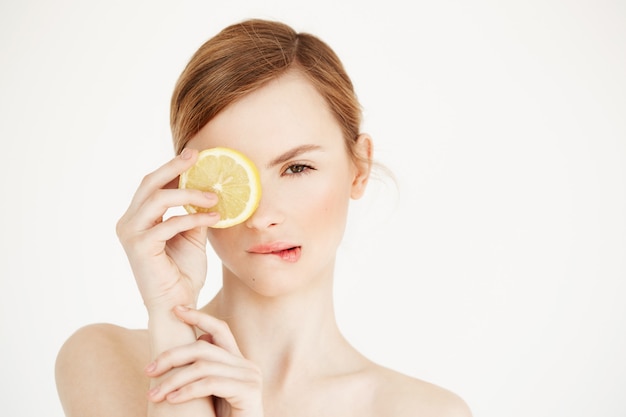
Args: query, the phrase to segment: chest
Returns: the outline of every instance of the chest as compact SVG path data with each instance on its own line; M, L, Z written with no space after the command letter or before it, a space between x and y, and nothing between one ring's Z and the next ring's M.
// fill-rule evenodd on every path
M356 379L352 381L336 381L319 384L315 386L296 386L284 391L265 392L264 401L265 417L372 417L380 415L377 409L375 387L361 380Z

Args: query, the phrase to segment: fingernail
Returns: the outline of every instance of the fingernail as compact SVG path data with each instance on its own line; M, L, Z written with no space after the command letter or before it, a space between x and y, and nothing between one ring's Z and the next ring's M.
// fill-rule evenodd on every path
M180 155L181 159L185 160L190 159L192 151L188 148L185 148Z
M160 387L158 386L156 386L148 391L147 395L150 397L154 397L159 391Z
M156 361L153 362L149 364L145 367L145 371L146 373L150 373L154 371L156 369L157 365Z
M185 312L190 310L190 308L182 305L179 305L175 307L178 311Z
M217 196L213 193L209 192L203 192L204 197L210 200L214 200L216 197Z

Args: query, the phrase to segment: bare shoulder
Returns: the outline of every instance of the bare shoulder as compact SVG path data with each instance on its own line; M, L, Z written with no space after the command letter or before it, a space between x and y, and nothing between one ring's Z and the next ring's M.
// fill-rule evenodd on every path
M93 324L81 328L68 338L58 353L55 372L58 393L67 417L78 416L130 416L145 415L145 403L143 395L137 395L138 392L147 391L149 382L143 373L143 368L149 361L149 348L147 330L131 330L109 324Z
M380 410L381 415L390 415L404 417L422 416L427 417L471 417L471 412L465 401L456 394L446 389L428 382L408 376L398 372L376 365L372 368L372 373L377 381L375 385L376 391L374 409Z

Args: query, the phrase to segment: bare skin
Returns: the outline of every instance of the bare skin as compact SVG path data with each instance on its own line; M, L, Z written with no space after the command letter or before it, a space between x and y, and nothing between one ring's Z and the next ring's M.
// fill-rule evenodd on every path
M145 178L118 226L118 234L126 251L149 316L148 330L129 330L106 324L86 326L71 337L59 353L56 372L59 394L67 416L119 416L182 417L191 416L246 417L395 416L470 417L468 407L458 396L444 389L375 364L349 345L337 327L332 298L335 255L343 234L349 201L362 196L370 173L371 139L366 135L359 136L356 149L362 159L354 161L346 153L341 130L321 97L308 81L294 71L232 104L211 121L188 143L186 151ZM162 221L166 208L189 203L211 207L216 199L192 190L172 190L171 185L179 174L193 164L199 150L216 146L228 146L245 152L259 168L264 195L255 214L243 224L227 229L211 229L217 218L210 215L189 215ZM222 288L208 304L196 310L197 295L204 284L207 240L223 262Z
M345 344L346 356L351 357L351 361L326 374L321 373L313 374L278 389L270 389L271 381L264 381L265 388L263 401L266 415L275 417L296 415L300 417L339 416L379 417L384 416L465 417L471 415L465 403L458 396L438 386L406 376L373 363ZM129 417L146 416L148 411L146 396L150 385L150 378L144 374L144 369L150 358L147 330L130 330L106 324L95 324L80 330L66 343L57 365L59 391L67 416L112 416ZM105 381L118 381L114 385ZM284 385L276 381L277 386Z

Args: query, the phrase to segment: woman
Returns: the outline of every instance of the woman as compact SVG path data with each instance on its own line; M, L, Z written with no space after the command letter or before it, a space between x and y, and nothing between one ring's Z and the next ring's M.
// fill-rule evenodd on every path
M63 346L57 360L57 388L67 416L320 416L469 416L465 403L449 391L385 368L366 359L346 341L338 329L333 310L332 290L335 255L343 234L350 199L358 199L366 188L372 161L372 139L359 131L361 113L351 82L335 54L321 40L276 22L249 20L227 28L204 44L194 55L178 81L172 99L171 122L177 157L144 178L127 211L118 222L117 231L129 261L149 315L148 330L129 330L111 325L91 325L79 330ZM227 229L210 228L219 218L209 212L163 218L169 208L189 204L211 208L217 200L215 195L175 187L178 176L195 163L199 150L219 146L229 147L245 153L259 168L263 192L259 207L246 222ZM209 303L197 309L197 300L207 272L206 245L207 239L222 261L223 287Z

